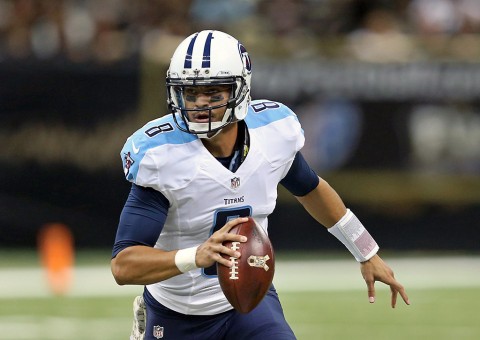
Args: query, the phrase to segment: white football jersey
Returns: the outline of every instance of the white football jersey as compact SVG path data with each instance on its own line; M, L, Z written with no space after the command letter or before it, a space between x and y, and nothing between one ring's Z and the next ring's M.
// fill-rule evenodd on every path
M267 217L275 209L278 183L287 174L296 154L304 145L304 135L296 115L287 107L279 103L262 100L257 100L252 102L245 120L250 136L250 145L248 155L236 172L231 172L210 154L197 136L179 131L170 115L151 121L128 138L121 153L126 178L137 185L154 188L162 193L170 202L167 219L155 247L168 251L196 246L208 239L212 233L222 227L230 219L242 216L251 216L267 231L268 222ZM184 314L203 315L219 314L232 308L221 291L214 267L206 269L196 269L169 279L146 286L149 291L160 303L173 310Z

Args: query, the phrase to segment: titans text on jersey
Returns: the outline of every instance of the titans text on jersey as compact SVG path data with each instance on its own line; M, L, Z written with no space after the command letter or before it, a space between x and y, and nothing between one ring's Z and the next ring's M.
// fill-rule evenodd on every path
M240 196L242 197L234 198L224 198L225 205L235 204L238 203L243 203L245 200L244 196Z

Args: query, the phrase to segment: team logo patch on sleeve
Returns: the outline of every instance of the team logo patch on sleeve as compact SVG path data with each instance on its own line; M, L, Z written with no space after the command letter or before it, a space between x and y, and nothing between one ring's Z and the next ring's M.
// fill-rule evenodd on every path
M126 152L128 153L124 153L124 173L126 177L129 173L131 167L135 162L131 156L130 152Z

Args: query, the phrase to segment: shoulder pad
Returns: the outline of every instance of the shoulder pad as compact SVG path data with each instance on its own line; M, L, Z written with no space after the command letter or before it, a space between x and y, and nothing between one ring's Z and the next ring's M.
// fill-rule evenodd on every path
M121 156L123 164L124 173L127 180L134 182L138 172L139 166L149 150L168 144L181 144L190 142L198 138L196 136L181 132L176 127L171 115L168 115L149 122L129 137L126 141L121 151Z
M273 101L265 100L256 100L251 102L247 116L245 119L247 124L250 128L257 128L262 126L267 125L276 121L291 117L298 121L296 114L289 108L285 105L281 103Z

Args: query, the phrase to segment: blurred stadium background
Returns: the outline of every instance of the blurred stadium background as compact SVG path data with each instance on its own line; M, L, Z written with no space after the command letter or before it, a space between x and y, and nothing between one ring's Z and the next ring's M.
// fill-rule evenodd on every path
M293 108L303 124L307 139L304 154L320 175L329 181L368 227L405 284L412 287L414 306L386 312L388 303L364 306L361 277L342 246L314 223L291 197L281 189L279 204L270 221L270 236L286 272L303 279L292 284L279 271L278 286L284 287L288 312L302 339L387 338L480 339L479 325L473 321L473 301L480 299L480 3L475 0L178 0L174 1L80 0L0 0L0 279L0 339L119 339L130 328L130 302L139 287L116 287L109 273L109 257L119 215L130 186L124 181L119 152L126 138L143 123L166 113L164 79L170 56L181 39L195 31L209 28L220 29L237 37L247 48L253 60L253 97L281 101ZM39 230L48 223L64 223L72 231L77 252L73 289L65 296L52 296L45 284L36 250ZM318 271L327 275L304 277L294 268L313 275L311 269L294 261L320 259ZM352 270L346 264L331 266L329 260L350 263ZM346 315L353 320L351 330L344 324ZM339 294L338 286L349 282ZM303 290L310 294L302 299Z

